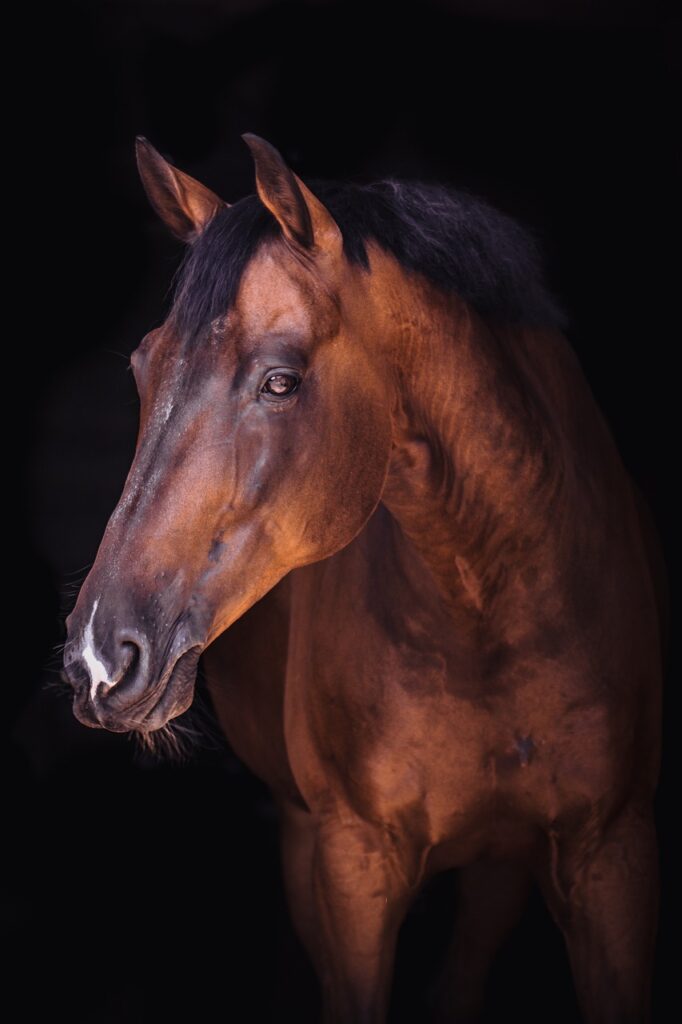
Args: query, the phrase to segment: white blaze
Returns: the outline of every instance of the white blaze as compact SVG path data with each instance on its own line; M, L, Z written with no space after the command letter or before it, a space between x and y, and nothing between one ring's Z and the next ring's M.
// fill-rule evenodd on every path
M89 672L91 681L90 692L91 699L93 700L99 683L103 683L107 686L111 686L112 682L108 676L108 672L102 661L95 655L94 644L93 621L98 606L99 598L94 603L90 619L85 627L84 638L85 646L82 653L83 658L87 665Z

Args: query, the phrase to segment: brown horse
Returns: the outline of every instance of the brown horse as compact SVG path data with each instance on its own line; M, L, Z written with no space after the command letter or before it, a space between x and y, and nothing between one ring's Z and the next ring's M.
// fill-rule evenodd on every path
M376 1023L386 1019L397 933L423 880L447 868L459 867L460 911L438 1003L439 1020L474 1020L481 1009L486 971L536 879L566 943L580 1006L590 1024L648 1020L658 901L657 844L651 805L658 779L665 579L655 533L562 328L561 315L544 288L532 241L514 222L464 192L389 180L366 186L316 182L311 192L266 140L245 135L255 161L257 193L230 206L138 139L138 164L151 204L188 248L169 317L147 335L131 358L141 402L139 439L129 477L68 624L65 671L75 690L74 713L88 726L151 733L190 707L200 653L220 720L235 751L272 790L280 812L283 863L291 915L321 979L326 1021Z

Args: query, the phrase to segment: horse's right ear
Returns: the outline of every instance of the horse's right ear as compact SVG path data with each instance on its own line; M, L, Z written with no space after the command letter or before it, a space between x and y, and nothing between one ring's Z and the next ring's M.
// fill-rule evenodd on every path
M217 212L229 205L204 185L172 165L142 136L136 136L136 156L138 168L146 193L152 206L175 236L186 242L194 241Z

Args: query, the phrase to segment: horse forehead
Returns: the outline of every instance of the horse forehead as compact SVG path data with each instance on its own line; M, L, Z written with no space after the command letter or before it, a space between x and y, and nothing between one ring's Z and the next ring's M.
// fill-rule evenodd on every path
M309 287L296 277L295 270L284 265L282 259L266 250L255 257L245 270L235 304L235 312L240 323L249 335L256 336L271 332L285 334L290 332L302 335L310 330L313 320L314 301Z

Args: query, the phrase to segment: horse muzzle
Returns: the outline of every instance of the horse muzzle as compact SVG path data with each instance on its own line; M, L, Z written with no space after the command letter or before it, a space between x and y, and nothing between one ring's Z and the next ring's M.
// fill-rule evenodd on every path
M64 676L74 689L73 711L77 719L86 726L120 732L134 730L149 732L158 729L187 709L192 701L198 661L205 643L193 634L185 618L164 643L152 638L139 628L105 631L103 639L96 641L94 622L98 604L94 605L87 627L66 643L64 658Z

